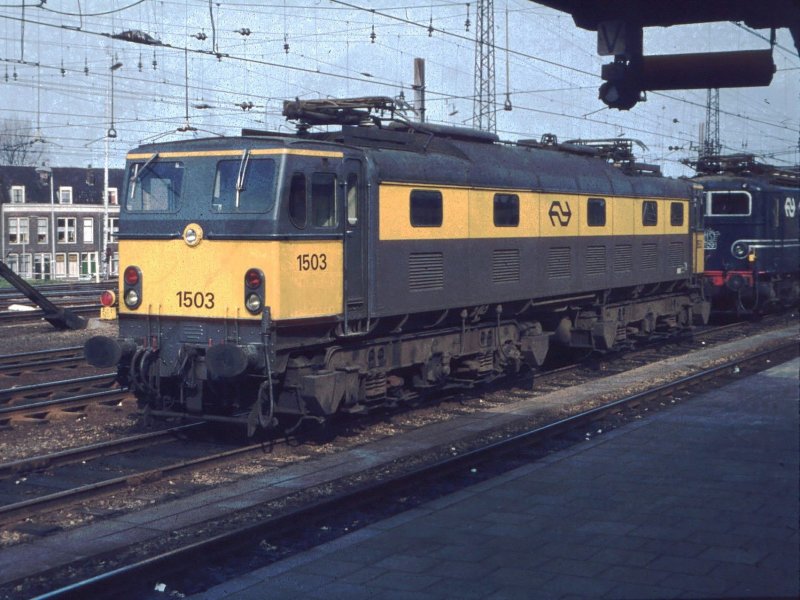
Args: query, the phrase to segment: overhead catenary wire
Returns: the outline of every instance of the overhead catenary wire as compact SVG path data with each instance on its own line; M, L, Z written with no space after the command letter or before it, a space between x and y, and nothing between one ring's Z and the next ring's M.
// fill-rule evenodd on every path
M378 86L395 92L408 86L395 71L395 75L387 77L385 72L376 72L371 68L368 76L360 73L363 69L361 65L353 63L352 70L344 69L336 57L336 43L349 38L353 44L370 44L369 35L373 19L381 13L396 9L410 10L415 8L424 10L424 17L413 27L395 20L386 21L383 17L375 24L376 30L397 27L398 35L391 34L393 39L402 39L415 40L408 44L392 44L384 46L384 50L398 50L406 47L412 47L427 37L427 28L432 21L436 32L433 40L439 44L449 44L452 49L440 54L442 68L453 70L453 63L445 60L446 53L462 54L471 48L473 40L465 35L462 40L450 35L450 24L454 24L453 28L463 32L464 2L455 2L448 4L441 3L443 14L431 13L428 3L423 8L421 5L397 6L378 8L374 14L369 8L364 13L369 19L347 19L348 25L342 33L327 30L315 31L304 37L318 40L313 52L302 52L297 40L303 37L303 30L293 32L292 59L283 64L273 59L275 52L268 47L276 39L282 41L280 33L261 32L249 39L247 56L240 56L241 41L237 42L238 36L223 33L218 42L223 54L221 58L224 63L234 61L245 79L258 70L267 78L274 73L274 81L286 82L287 88L293 96L296 90L302 94L317 95L324 95L341 89L341 84L335 82L350 81L362 88L366 86ZM519 76L518 80L534 81L542 78L537 76L532 80L529 74L539 66L544 68L544 74L565 84L542 86L541 90L530 89L522 90L510 89L510 94L515 100L528 93L530 98L542 98L535 103L519 101L528 104L528 108L540 110L543 117L548 115L562 119L561 123L570 122L569 129L582 131L582 123L591 124L597 128L613 128L618 131L622 129L633 131L633 127L652 132L651 135L662 135L658 127L648 127L643 120L648 120L647 111L643 111L638 115L634 113L614 115L607 113L601 117L590 120L582 117L593 109L587 107L588 102L575 94L560 94L547 92L560 88L586 89L594 86L580 84L587 80L581 75L576 79L574 75L575 71L564 71L558 60L548 64L536 63L511 51L510 57L517 69L517 64L525 74ZM210 42L206 42L205 47L201 44L177 44L173 46L156 47L159 57L159 77L147 77L145 72L141 77L131 77L129 72L119 80L126 82L121 88L120 95L125 101L132 100L131 107L142 106L137 110L143 114L148 113L146 106L155 102L166 107L173 106L173 98L180 96L185 109L185 90L180 94L174 80L180 80L174 59L169 57L177 52L203 57L214 57L212 63L207 60L196 60L199 65L207 65L212 70L218 59L209 48ZM155 11L172 11L174 6L187 6L186 0L166 0L162 2L144 4L139 10L145 9L147 15L154 14L153 24L149 30L155 32L156 27L160 33L157 37L171 42L175 36L183 36L187 24L181 22L179 30L174 21L160 17ZM470 99L472 95L463 90L447 88L432 81L429 85L429 100L432 106L441 105L442 116L446 118L447 112L443 107L449 102L456 102L462 99ZM218 15L220 22L229 22L231 10L238 11L238 19L253 12L259 13L257 19L268 14L271 5L259 3L220 2ZM232 85L227 86L217 83L204 90L212 96L211 103L220 107L227 101L233 103L236 88ZM84 31L75 31L68 26L59 30L63 32L68 31L72 33L71 38L88 37L86 31L91 30L96 36L109 37L101 31L105 28L101 19L89 17L87 13L83 13L87 18L83 20L85 24ZM791 136L793 127L791 121L787 132L784 120L774 108L766 106L757 113L756 118L767 122L771 127L785 131ZM332 17L337 12L355 10L340 4L336 6L318 6L313 9L315 19L319 18L324 27L328 27L327 22L344 21L343 17ZM577 48L586 49L584 44L579 42L566 18L560 17L552 17L556 26L565 28L563 37L564 43ZM681 137L694 138L693 134L687 133L691 124L685 115L678 114L685 127L669 127L667 133ZM292 15L292 19L301 18L301 11L309 8L280 1L271 3L275 8L286 6ZM266 102L258 102L265 107L263 115L279 116L279 100L274 98ZM669 105L673 100L683 104L687 100L692 104L684 104L688 109L669 109L689 113L692 106L697 107L701 103L694 102L692 94L686 94L685 98L674 98L665 104ZM88 63L91 67L91 76L85 80L88 84L102 73L102 67L89 59ZM136 91L125 91L145 84L152 93L152 97L136 98ZM738 113L736 118L746 124L748 120L752 121L753 110L733 110ZM202 90L197 86L195 81L189 81L190 100L197 94L202 94ZM276 96L270 93L270 87L268 83L260 92L255 93L253 100L257 97ZM203 120L212 117L221 119L216 109L203 110ZM542 10L532 10L527 6L523 9L513 9L528 14L550 14ZM52 80L46 79L43 74L43 92L54 89ZM190 0L193 6L199 8L208 8L207 0ZM590 81L597 81L598 74L584 69L585 74L591 75ZM291 72L308 75L291 81ZM591 51L585 53L595 64L598 60ZM76 82L72 91L80 95L77 88L82 82ZM378 47L382 38L380 32L374 48ZM30 15L26 13L27 23L42 19L29 19ZM90 45L87 39L86 48L98 47L94 43ZM335 11L330 15L317 13L331 10ZM179 121L183 110L173 116ZM239 125L233 124L227 130L235 130ZM325 59L325 49L327 45L329 59ZM769 130L764 138L771 136L773 130ZM204 24L209 25L207 11ZM437 61L429 59L429 65L434 65ZM412 29L418 29L419 35L413 34ZM530 123L538 129L538 121ZM413 15L405 14L410 20L414 20ZM330 78L331 84L325 83L325 78ZM77 46L78 52L83 44L79 42ZM452 12L447 11L447 7L454 7ZM234 29L223 25L223 30ZM65 68L71 68L68 60ZM531 131L525 131L524 135L530 135ZM281 75L278 71L283 71L287 75ZM577 83L580 85L568 85L568 83ZM121 44L129 48L131 44ZM96 85L93 89L103 89ZM514 130L514 127L504 129ZM748 101L747 96L743 102Z

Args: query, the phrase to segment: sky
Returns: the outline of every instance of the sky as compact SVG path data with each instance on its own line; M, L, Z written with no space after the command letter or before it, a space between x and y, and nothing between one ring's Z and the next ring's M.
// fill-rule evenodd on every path
M121 168L127 151L141 143L240 133L242 127L292 132L295 128L281 116L283 100L378 95L413 99L413 60L418 57L426 60L427 116L431 122L471 127L473 114L476 2L394 0L311 0L47 0L0 0L0 119L23 119L41 136L44 156L51 166L102 166L109 129L117 134L108 140L108 165ZM609 109L597 98L601 65L610 58L596 56L597 34L576 28L570 16L526 0L494 0L497 132L501 139L537 138L554 132L559 140L628 137L641 141L647 149L637 151L644 162L658 164L670 176L691 174L679 159L696 156L700 125L705 119L706 90L652 92L629 112ZM788 30L781 29L773 53L777 70L769 87L720 90L720 127L723 152L752 152L777 165L800 164L800 59ZM645 55L769 48L769 33L728 22L644 30ZM126 30L141 30L165 46L137 44L109 37ZM508 96L513 110L502 110Z

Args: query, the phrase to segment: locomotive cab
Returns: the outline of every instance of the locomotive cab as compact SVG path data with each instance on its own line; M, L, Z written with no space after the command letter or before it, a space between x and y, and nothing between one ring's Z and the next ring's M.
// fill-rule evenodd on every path
M216 397L214 411L231 417L252 405L262 383L255 377L249 386L247 374L281 370L278 346L301 329L305 345L329 342L333 331L346 332L358 327L366 314L363 224L366 208L360 158L305 143L298 149L280 140L237 139L238 148L232 151L230 141L208 140L201 149L186 151L168 144L137 149L128 155L124 217L119 234L122 272L119 291L120 341L97 337L86 344L86 356L90 363L105 366L120 364L120 376L143 400L149 411L169 413L173 402L198 415L212 412L203 399L212 388ZM227 380L243 377L244 385L227 386ZM274 330L278 322L284 327L279 341Z
M798 240L798 215L797 204L800 199L796 188L797 175L793 176L794 184L786 179L792 175L775 173L759 175L752 163L746 173L735 172L698 178L704 186L705 214L704 244L705 248L705 287L717 311L739 314L757 313L796 303L800 294L798 279L798 264L800 260L800 244Z

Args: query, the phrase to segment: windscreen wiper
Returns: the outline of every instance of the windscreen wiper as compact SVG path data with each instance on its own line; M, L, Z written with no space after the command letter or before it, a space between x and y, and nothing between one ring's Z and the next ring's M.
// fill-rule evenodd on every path
M133 175L129 197L133 198L135 191L136 183L141 176L149 165L158 157L158 153L156 152L143 164L141 166L135 165L134 175Z
M243 153L239 168L239 171L237 176L236 187L235 208L238 209L239 207L240 192L245 189L244 184L247 168L249 162L250 154L249 150L245 149Z

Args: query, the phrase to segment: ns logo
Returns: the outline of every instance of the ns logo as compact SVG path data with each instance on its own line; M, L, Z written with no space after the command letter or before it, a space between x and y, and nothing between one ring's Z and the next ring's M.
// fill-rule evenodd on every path
M709 250L717 250L718 240L720 236L720 232L712 229L704 229L704 249Z
M551 202L548 213L552 225L554 228L557 224L564 228L569 224L572 214L568 201L564 201L563 206L561 201L555 200Z
M786 197L784 205L784 211L786 216L790 218L794 218L796 214L796 202L794 197Z

